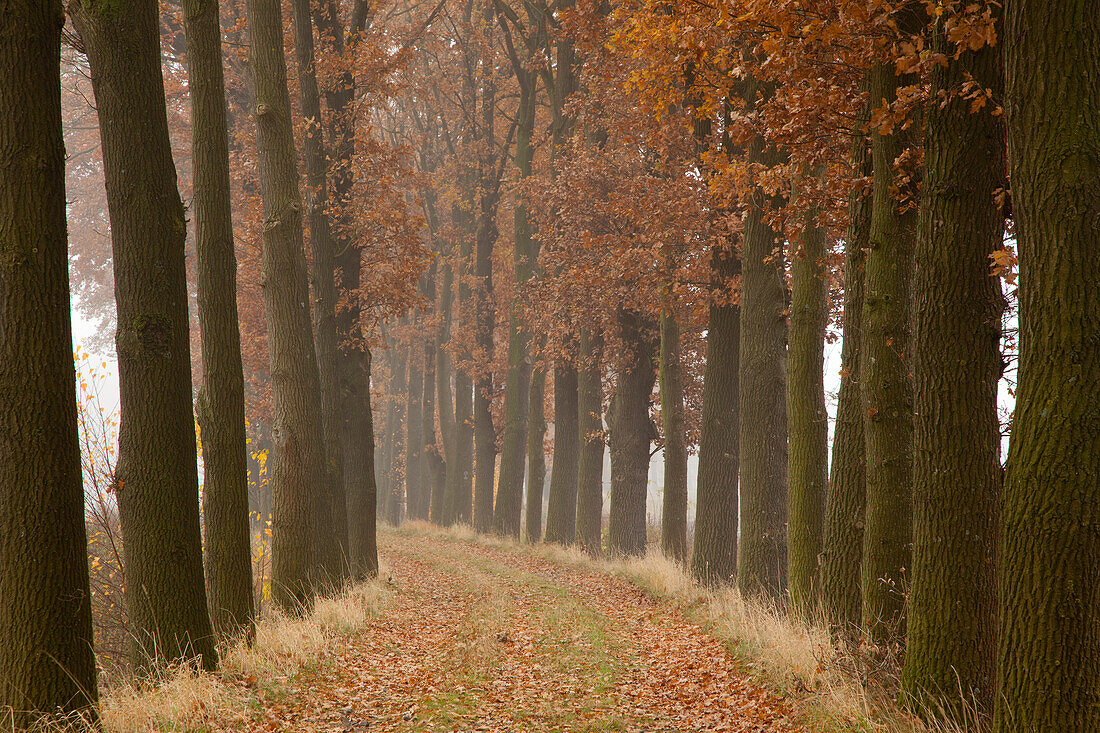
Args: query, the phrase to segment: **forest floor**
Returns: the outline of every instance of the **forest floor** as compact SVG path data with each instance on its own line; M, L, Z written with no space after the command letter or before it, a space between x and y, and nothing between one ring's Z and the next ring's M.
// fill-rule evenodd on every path
M385 530L380 533L380 554L393 596L383 611L338 645L327 663L302 671L280 689L275 699L263 700L265 722L286 730L376 731L796 731L784 701L758 687L727 648L675 608L652 598L631 582L594 569L563 565L519 551L416 532Z
M410 731L755 731L766 733L802 730L789 704L724 643L690 618L685 610L572 551L475 537L470 531L442 532L415 525L401 529L381 528L379 539L383 577L321 602L305 618L273 617L260 624L255 645L227 650L218 674L197 674L186 666L171 673L154 688L134 683L105 693L103 730L113 733L145 731L292 731L338 733Z

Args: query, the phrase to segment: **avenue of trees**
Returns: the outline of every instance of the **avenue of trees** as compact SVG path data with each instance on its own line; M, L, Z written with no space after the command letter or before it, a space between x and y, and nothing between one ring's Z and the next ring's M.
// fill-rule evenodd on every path
M181 660L215 670L223 642L251 638L258 609L251 537L271 519L270 600L295 614L319 595L379 572L375 524L418 520L619 557L662 551L707 586L728 586L801 622L827 624L838 647L898 656L903 704L998 731L1100 731L1100 5L1078 0L613 0L68 0L11 0L0 16L0 722L20 731L55 713L95 719L99 687L72 336L73 309L99 324L117 358L120 434L109 492L121 531L130 664L141 674ZM839 391L826 395L825 346L840 339ZM660 512L649 513L651 460L661 452Z

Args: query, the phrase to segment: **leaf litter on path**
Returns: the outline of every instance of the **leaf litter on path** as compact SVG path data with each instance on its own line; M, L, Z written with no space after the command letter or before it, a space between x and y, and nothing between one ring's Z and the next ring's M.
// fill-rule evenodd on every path
M723 731L777 733L798 730L784 701L749 681L725 646L672 607L653 600L631 582L594 570L562 565L507 549L462 542L429 535L384 531L379 536L380 554L396 586L392 605L318 665L299 674L275 700L264 700L263 730L354 732L366 731L488 731L506 733L525 731Z

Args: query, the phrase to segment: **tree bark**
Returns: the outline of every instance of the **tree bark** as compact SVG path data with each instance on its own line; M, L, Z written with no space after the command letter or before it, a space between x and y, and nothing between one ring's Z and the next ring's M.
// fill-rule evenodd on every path
M1094 3L1021 0L1006 5L1004 46L1010 173L1020 260L1020 350L1017 399L1005 485L998 577L1000 590L998 677L994 730L1100 730L1100 584L1097 577L1100 551L1097 467L1100 463L1100 189L1100 54L1097 47L1100 7Z
M763 206L777 203L758 189L751 194L744 223L742 262L741 315L739 356L740 474L741 507L740 550L738 554L738 586L744 596L761 596L780 602L786 590L787 556L787 462L786 367L786 295L781 237L765 222ZM758 136L749 146L749 160L771 165L779 161L778 154L768 142Z
M857 188L849 196L849 225L844 248L844 293L840 384L833 440L831 472L827 489L823 547L820 563L820 604L823 615L834 631L856 640L862 617L860 579L865 503L865 450L860 391L864 261L869 239L872 197L862 188ZM862 132L870 117L869 101L864 107L853 139L852 168L865 178L872 176L872 159L869 140Z
M348 559L348 533L342 447L340 438L339 401L337 391L337 348L335 262L336 246L327 209L329 205L326 152L321 124L322 117L314 54L313 28L310 12L310 0L292 0L292 6L301 109L305 124L303 147L307 184L306 209L310 236L313 303L313 334L319 374L326 488L331 501L333 525L319 558L325 572L335 579L345 575Z
M339 292L339 306L336 310L337 352L336 363L341 422L341 439L348 533L348 546L351 570L356 577L372 577L377 574L376 519L377 495L373 415L370 391L371 355L362 328L360 287L363 253L353 234L348 212L353 197L357 102L352 72L346 63L325 93L330 127L332 197L335 206L336 282ZM315 21L325 53L342 60L354 47L370 20L370 9L354 12L350 38L346 43L338 3L333 0L326 0L315 8Z
M732 240L712 250L711 263L714 286L709 309L707 348L703 389L695 532L691 563L691 574L702 583L712 585L733 583L736 574L738 530L739 417L740 289L741 262L734 250Z
M661 411L664 436L664 488L663 493L661 546L664 554L682 565L687 559L687 454L684 415L683 377L681 364L679 326L670 305L660 316L660 355L659 359Z
M534 366L528 396L527 477L527 512L529 517L536 506L541 522L542 506L542 498L546 482L545 440L547 428L545 416L545 397L546 373L542 368Z
M236 263L231 212L227 119L222 61L219 7L216 0L184 0L183 10L192 119L195 240L199 319L202 350L203 380L195 408L201 432L204 470L203 501L205 568L208 603L216 633L226 640L241 637L251 640L255 631L249 515L243 372L237 310Z
M894 190L894 162L909 146L910 133L899 129L888 135L875 131L872 135L874 182L871 226L865 268L860 380L866 456L866 503L861 579L863 625L873 642L884 642L902 638L911 553L912 419L911 300L912 258L916 236L916 211L902 211ZM870 72L869 88L872 104L894 100L901 81L890 63L878 63Z
M494 490L496 467L496 435L491 413L492 397L494 389L492 367L494 344L495 311L493 302L492 253L497 238L496 211L500 193L500 182L497 176L494 135L496 97L494 80L490 74L483 84L481 144L482 152L479 164L476 235L474 252L476 285L473 290L474 328L479 361L478 376L474 380L473 413L474 451L474 528L486 533L494 528ZM516 538L519 534L519 506L498 531ZM493 10L487 10L486 15L491 16Z
M274 492L272 594L279 607L294 612L310 604L324 557L324 549L332 537L330 496L326 479L319 376L311 324L301 215L302 201L299 192L283 43L282 6L275 0L247 0L247 15L250 28L261 189L264 211L262 280L273 396L273 448L269 466L269 480Z
M515 276L515 289L509 321L508 371L504 397L504 429L500 462L500 475L494 513L494 521L498 532L517 533L523 495L524 466L526 455L532 364L528 353L530 335L521 322L521 290L534 273L534 263L537 256L537 244L533 242L526 204L520 193L515 202L513 265ZM532 138L534 133L536 92L536 76L513 63L520 90L515 161L521 182L530 176L533 156ZM527 533L529 540L536 540L541 528L541 501L537 515L533 516L529 502L527 514Z
M191 387L186 271L184 255L186 227L169 140L160 57L157 4L149 0L125 4L80 0L68 6L88 54L99 120L112 243L118 330L116 337L119 371L120 405L119 459L114 480L123 537L127 611L133 635L132 652L138 667L200 657L203 668L214 669L217 660L204 585L199 514L197 463Z
M409 381L406 412L407 416L405 498L405 514L410 519L418 518L416 513L419 502L419 492L424 491L423 480L425 472L423 468L423 413L422 402L424 385L423 380L424 375L420 359L423 350L419 344L410 345L409 372Z
M577 502L579 449L578 404L578 374L575 364L561 360L555 365L554 378L554 453L549 490L546 525L546 541L564 545L572 544L575 538ZM528 540L539 541L538 528L528 522ZM537 500L537 516L541 521L541 490L536 498L529 492L529 501Z
M6 396L0 414L0 599L0 719L9 730L31 728L45 713L81 713L94 722L97 696L85 530L69 299L64 150L58 62L64 13L60 2L20 2L7 5L0 26L0 202L0 372L0 390Z
M602 552L602 530L603 496L602 476L604 453L602 410L602 372L600 364L600 347L599 338L586 329L581 328L578 339L578 438L579 448L576 525L576 543L590 555L598 558Z
M655 432L649 411L651 394L656 377L654 362L657 340L656 327L637 311L621 309L618 318L621 338L624 350L611 411L611 481L609 527L609 548L613 555L643 555L646 548L646 502L651 443Z
M790 612L808 618L814 610L818 591L816 584L818 555L821 551L828 475L828 416L825 405L824 380L824 343L828 314L828 286L825 273L826 231L816 224L816 212L810 212L806 217L798 251L791 256L792 291L789 321L787 404L789 426L788 487L788 569Z
M991 714L995 678L996 554L995 538L1001 485L1000 444L997 392L1002 370L1000 344L1003 303L999 280L990 276L990 254L1003 246L1004 214L993 193L1007 184L1004 119L987 108L972 114L969 100L956 97L942 107L937 92L955 93L971 78L1000 99L1003 91L1000 45L963 52L956 60L941 24L933 32L933 49L948 56L947 68L937 67L932 73L932 103L926 107L925 149L914 289L915 336L914 341L914 484L913 563L903 687L921 708L940 710L962 723L965 705L977 705L983 714Z

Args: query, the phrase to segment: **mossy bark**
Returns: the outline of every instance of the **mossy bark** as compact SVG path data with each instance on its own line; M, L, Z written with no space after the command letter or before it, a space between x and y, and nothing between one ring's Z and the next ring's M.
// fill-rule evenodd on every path
M1079 731L1100 729L1100 616L1098 467L1100 463L1100 175L1100 51L1097 44L1100 4L1022 0L1006 5L1004 42L1010 174L1020 261L1019 297L1020 349L1017 398L1004 491L999 564L999 653L994 730Z
M61 2L18 2L7 5L0 26L0 154L0 324L0 387L5 397L0 413L0 616L0 719L6 729L22 730L33 725L42 714L82 712L94 721L97 699L80 454L71 331L66 220L65 163L58 62L64 18Z
M695 532L691 562L691 574L699 581L709 585L732 583L736 575L738 526L739 420L740 283L741 263L730 240L712 249L711 259L712 279L712 297L709 309L707 352L704 375Z
M124 543L126 597L134 661L141 667L200 657L202 666L214 669L217 659L205 591L202 562L195 427L192 402L185 248L186 225L169 139L160 56L157 4L151 0L122 4L84 0L68 6L89 58L99 123L111 234L118 330L116 335L120 398L119 458L114 479Z
M911 132L896 127L890 135L875 131L872 135L874 180L871 224L865 268L860 378L866 460L866 502L861 569L862 624L874 642L894 641L904 636L904 614L911 558L912 410L911 306L912 256L916 243L916 211L911 202L900 202L894 185L895 162L910 146ZM899 86L912 80L896 76L893 64L877 63L870 72L869 87L871 100L893 102Z
M947 66L932 71L932 103L925 108L925 149L914 288L914 437L913 560L903 687L919 709L941 710L963 724L970 705L977 705L983 714L991 713L995 675L996 594L995 551L1001 477L997 392L1002 370L1000 344L1003 301L999 279L990 276L990 254L1003 246L1004 214L994 195L1007 184L1004 119L986 108L972 113L970 101L955 95L942 104L938 93L956 94L970 78L1000 98L1003 91L1000 45L963 52L955 59L941 23L933 31L933 49L948 56Z
M872 198L868 190L858 186L849 196L849 224L844 247L844 290L840 384L832 448L832 460L826 499L823 547L819 564L820 607L825 620L833 630L853 639L857 638L862 619L860 580L865 504L865 450L860 390L864 259L868 247ZM872 160L869 138L861 131L869 117L869 108L866 104L853 139L852 168L856 175L866 178L872 175Z
M797 249L791 256L791 275L792 285L787 358L787 407L789 430L788 477L788 568L790 613L807 618L816 609L818 556L822 549L826 492L828 479L828 416L825 405L824 380L824 343L828 312L828 286L825 273L826 233L816 222L816 211L811 211L804 222Z
M243 374L237 308L236 263L231 209L227 121L219 10L217 0L186 0L182 5L187 47L186 57L192 113L192 150L197 293L203 374L195 411L201 432L204 472L202 500L204 527L204 564L208 603L216 633L224 639L253 638L254 611Z

